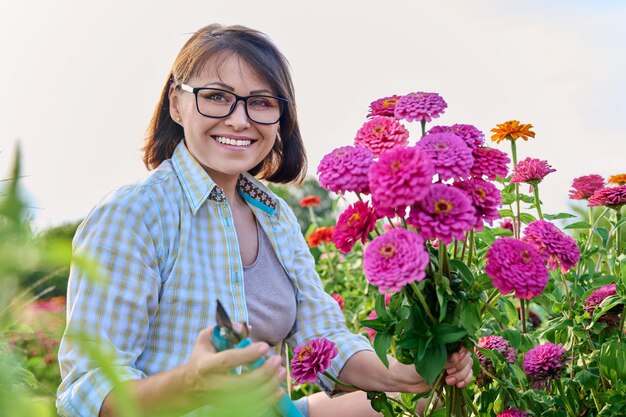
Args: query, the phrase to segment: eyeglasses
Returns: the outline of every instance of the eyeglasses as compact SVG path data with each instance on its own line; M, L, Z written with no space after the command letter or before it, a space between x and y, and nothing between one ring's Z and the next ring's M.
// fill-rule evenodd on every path
M180 84L181 89L194 94L196 99L196 105L198 112L204 116L211 118L223 118L228 116L233 113L239 101L243 101L247 117L255 123L267 125L275 124L279 121L283 111L288 103L288 99L266 95L262 95L240 96L229 91L217 88L194 88L185 84Z

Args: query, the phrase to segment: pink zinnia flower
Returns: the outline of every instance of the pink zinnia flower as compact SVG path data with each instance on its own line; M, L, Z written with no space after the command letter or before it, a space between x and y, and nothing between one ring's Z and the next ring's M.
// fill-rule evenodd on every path
M335 293L330 296L338 303L338 304L341 310L343 310L344 304L344 300L343 298L340 294L336 293Z
M438 117L447 109L447 104L441 96L436 93L416 92L404 96L399 99L395 106L394 115L396 119L403 119L410 122L415 121L424 121L429 122L434 118Z
M432 163L427 154L415 147L397 146L381 155L378 161L372 163L369 172L369 182L372 195L372 203L380 215L393 217L397 210L402 210L420 200L428 191L428 187L431 183L434 172Z
M549 279L548 271L540 254L533 245L510 237L498 238L487 251L486 257L487 261L485 271L495 287L499 289L501 293L507 294L515 290L515 298L530 299L542 293Z
M528 416L527 412L518 410L519 409L508 409L498 414L496 417L528 417Z
M512 233L514 230L513 222L511 218L504 218L501 222L499 226L500 227L511 231Z
M365 328L365 329L368 336L371 341L373 341L375 337L377 332L374 330L368 327ZM372 310L369 315L368 314L367 320L373 320L377 318L378 317L376 311L374 310Z
M407 145L409 134L408 130L393 117L377 116L367 121L366 121L358 131L354 142L355 146L363 147L372 151L374 157L378 157L381 153L398 145Z
M317 169L320 185L324 188L337 193L342 193L348 191L359 193L369 193L368 172L373 159L371 151L365 148L360 147L344 146L336 149L323 157Z
M366 242L369 233L373 231L375 227L377 218L373 209L366 202L358 201L346 209L339 217L333 233L332 238L337 248L343 253L348 253L357 241Z
M536 246L551 271L555 269L560 265L561 272L565 273L571 269L577 263L580 258L580 250L574 239L564 233L550 222L543 220L536 220L527 225L524 231L524 236L522 240Z
M532 384L533 388L542 388L549 383L551 379L559 379L561 373L565 368L567 359L565 355L567 351L559 343L557 346L547 341L545 344L534 347L525 354L523 364L525 372Z
M514 169L511 179L511 183L518 183L523 182L532 185L538 185L549 173L557 171L549 165L547 161L528 157L523 160L518 162Z
M333 358L337 356L338 352L334 343L324 338L317 338L302 346L294 348L293 357L291 361L292 373L292 377L299 383L309 382L314 383L318 380L318 373L324 373L330 365Z
M484 133L474 126L467 124L455 124L451 126L435 126L430 129L428 133L452 133L460 137L466 144L469 148L474 149L483 145L484 143Z
M494 335L479 338L478 345L480 348L499 351L504 357L507 362L514 363L516 358L516 351L507 340L502 337ZM487 358L475 347L475 352L478 358L481 368L485 369L490 375L495 375L495 368L491 359ZM484 383L492 381L490 376L489 376L481 370L481 371L477 377L477 384L481 387Z
M592 317L594 312L607 297L617 295L616 288L616 284L609 284L597 289L590 294L585 301L585 309ZM620 314L621 310L619 306L616 306L605 313L598 321L605 323L610 327L617 327L620 321Z
M508 175L508 165L511 161L506 153L494 148L484 147L480 147L473 149L472 154L474 158L474 163L470 171L471 175L477 177L485 176L490 180L495 180L497 176L504 178Z
M426 239L441 239L444 244L448 244L455 238L462 240L465 233L473 228L476 222L476 211L472 205L470 197L463 191L448 185L438 183L431 186L427 195L411 208L407 223L419 229L421 235Z
M595 191L604 187L604 180L602 176L595 174L583 176L574 179L572 185L572 190L569 191L569 197L572 199L579 200L588 199L592 196Z
M594 192L588 201L588 206L605 206L616 210L621 208L626 202L626 184L621 186L602 188Z
M423 280L425 276L425 269L429 261L429 256L425 249L424 242L421 236L414 232L406 229L401 228L392 230L377 237L371 241L365 249L363 265L366 278L373 285L378 286L379 292L392 291L398 291L404 286L410 283Z
M500 214L498 208L502 206L502 201L501 192L491 183L479 178L473 178L463 181L455 182L454 186L464 191L472 199L472 204L476 211L476 217L475 230L482 231L484 222L492 225L493 221L500 218Z
M441 179L445 180L455 178L455 179L468 177L474 161L471 150L460 137L452 133L429 133L420 140L416 145L427 153L433 162L435 171Z
M370 112L366 117L379 116L389 116L393 117L396 104L401 97L397 95L391 95L393 96L381 98L370 103Z

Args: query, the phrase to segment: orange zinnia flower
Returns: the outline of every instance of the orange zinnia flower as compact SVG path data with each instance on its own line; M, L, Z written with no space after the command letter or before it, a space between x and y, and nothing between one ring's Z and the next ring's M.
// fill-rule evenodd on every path
M609 177L608 181L608 184L622 185L626 185L626 174L619 174Z
M498 143L504 140L510 140L514 141L519 138L526 140L530 137L535 137L535 132L531 131L532 124L520 124L520 122L516 120L508 121L502 124L498 124L496 128L490 130L495 134L491 136L492 141Z
M332 236L334 229L333 225L330 227L320 227L316 229L306 238L307 242L310 247L316 247L322 242L326 243L332 241Z
M319 205L321 200L320 197L312 195L308 195L301 199L300 203L300 206L305 207L314 207Z

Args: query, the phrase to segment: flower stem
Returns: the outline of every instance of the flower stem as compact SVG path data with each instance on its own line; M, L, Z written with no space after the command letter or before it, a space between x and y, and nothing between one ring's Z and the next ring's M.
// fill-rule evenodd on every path
M422 136L420 137L424 137L426 133L426 122L423 118L421 121L421 128Z
M621 250L620 228L621 227L617 227L615 230L616 247L617 253L616 255L619 257ZM616 216L616 225L621 219L621 208L619 208L615 210Z
M525 301L524 299L520 299L521 319L521 331L522 333L526 333L526 312Z
M424 415L426 416L437 391L437 387L438 387L444 375L444 372L441 372L438 377L435 381L432 387L431 392L429 395L428 400L426 406L424 410ZM429 414L432 415L432 413Z
M433 323L436 325L437 321L433 315L420 290L415 282L411 282L410 285L423 307L426 313Z
M478 411L473 403L472 399L469 398L469 395L465 389L462 389L461 391L466 404L470 407L475 416L479 416Z
M475 239L474 238L474 229L471 229L469 233L469 241L468 260L467 264L470 268L471 267L473 259Z
M537 185L533 185L533 192L535 201L535 205L540 219L543 220L543 216L541 208L541 205L539 197L539 190L538 183Z
M514 216L515 221L514 224L514 232L515 238L519 239L521 227L520 212L521 211L520 207L519 188L519 184L515 183L514 187L515 193L516 208L516 212ZM512 155L512 160L514 168L517 164L517 160L516 141L512 139L511 141Z
M583 250L581 253L581 260L588 250L591 242L593 239L593 231L596 227L599 222L607 213L610 209L606 207L605 209L596 220L593 224L589 233L589 237L586 242ZM580 273L580 268L582 263L579 260L576 273L578 276ZM591 224L592 220L591 206L589 213L590 219L589 223Z
M557 379L556 381L555 379L555 384L559 393L568 412L571 416L576 417L577 415L572 409L570 404L565 395L562 386L561 381Z
M621 316L618 332L620 340L623 340L624 332L624 328L626 317L626 303L623 308L623 310Z
M336 378L325 371L322 374L331 380L336 384L344 386L350 388L358 390L360 390L361 389L356 386L352 385L342 381L337 378Z

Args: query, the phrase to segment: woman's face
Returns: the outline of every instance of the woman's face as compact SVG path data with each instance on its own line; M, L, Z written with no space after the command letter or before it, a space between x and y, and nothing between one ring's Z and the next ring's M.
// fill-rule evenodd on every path
M204 116L197 111L194 93L172 88L170 92L170 115L183 127L188 150L218 184L236 179L241 173L246 172L260 163L268 155L275 143L279 124L263 125L254 122L247 117L243 101L238 102L234 111L229 116L222 118L210 118ZM214 62L209 61L200 75L191 78L186 84L193 88L202 87L212 87L230 91L242 97L257 94L277 95L265 81L243 60L233 54L223 62L218 69Z

